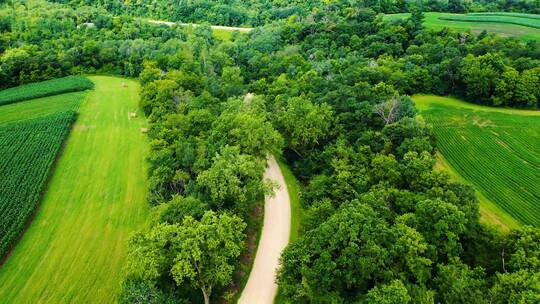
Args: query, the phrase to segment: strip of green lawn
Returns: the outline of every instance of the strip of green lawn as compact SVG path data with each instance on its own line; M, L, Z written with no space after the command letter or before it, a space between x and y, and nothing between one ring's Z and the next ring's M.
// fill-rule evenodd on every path
M289 239L289 243L296 241L300 235L300 231L303 212L300 200L300 185L298 181L294 175L291 170L287 165L281 156L277 161L286 183L289 195L291 207L291 229ZM280 288L278 286L278 289L274 303L284 303L285 300Z
M36 216L26 232L5 263L0 268L0 303L116 303L121 288L122 271L125 261L128 236L145 222L149 208L145 202L146 186L145 158L147 147L145 135L140 132L145 123L142 118L129 118L129 112L138 109L138 85L135 81L111 77L97 77L89 77L96 85L80 108L80 114L69 136Z

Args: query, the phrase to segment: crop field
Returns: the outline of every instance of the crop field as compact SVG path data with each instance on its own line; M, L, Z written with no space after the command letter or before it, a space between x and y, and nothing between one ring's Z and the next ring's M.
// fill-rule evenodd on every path
M93 83L85 77L79 76L67 76L69 77L59 78L41 82L24 85L0 91L0 105L6 105L8 104L35 98L57 95L64 93L82 91L93 88Z
M69 111L77 111L82 102L87 94L87 92L74 92L54 96L44 97L2 106L0 106L0 124L36 118L45 116L60 112Z
M489 33L495 33L507 37L516 37L522 40L540 40L540 15L511 13L488 13L460 14L428 12L425 15L424 25L428 28L439 30L445 27L461 31L470 31L474 33L479 33L485 30ZM384 16L384 20L391 20L407 18L411 15L408 13L403 13L399 14L389 14Z
M139 112L138 118L128 114L138 110L138 85L136 81L112 77L89 77L95 84L95 89L89 92L79 109L79 114L64 145L61 157L57 161L39 208L31 223L0 269L0 303L116 303L121 289L128 237L144 223L148 216L148 206L145 200L147 186L145 157L148 145L145 136L140 130L146 123Z
M481 195L481 207L490 214L492 219L497 219L510 227L520 224L540 225L540 127L540 111L530 111L510 110L473 105L451 98L426 95L417 95L414 99L423 117L434 126L434 130L437 140L437 147L445 161L453 170L476 188ZM515 221L506 215L511 216Z
M75 116L75 112L67 111L40 118L0 125L0 174L1 178L0 187L0 257L4 256L23 229L38 203L40 195L52 164L67 134Z
M47 97L0 106L0 174L1 178L0 183L0 258L4 257L20 235L37 206L54 162L76 116L75 112L85 97L86 92L77 92ZM37 96L37 93L32 93L31 88L38 88L37 92L43 92L45 87L56 88L62 85L58 85L49 86L50 81L17 87L0 92L0 96ZM72 80L64 80L60 83L73 83Z
M513 24L540 29L540 18L532 18L526 17L526 18L514 15L488 15L484 14L478 15L472 15L466 14L468 15L443 16L438 18L445 20L466 22L483 22L500 23Z

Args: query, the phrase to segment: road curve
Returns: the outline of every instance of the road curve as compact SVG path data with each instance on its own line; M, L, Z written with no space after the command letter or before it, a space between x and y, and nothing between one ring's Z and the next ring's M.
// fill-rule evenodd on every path
M148 21L149 23L166 25L171 26L175 25L176 24L184 26L191 26L195 27L200 26L200 24L186 23L173 22L165 21L153 20L149 19ZM213 26L209 26L213 29L219 29L233 31L248 32L252 30L254 28L235 27L212 25Z
M279 187L275 192L274 196L268 196L265 198L264 223L254 263L247 283L238 302L240 304L272 304L277 292L277 286L275 278L279 264L279 259L282 252L289 242L291 216L290 199L285 181L281 171L274 157L270 156L267 162L268 166L264 175L267 178L277 183Z

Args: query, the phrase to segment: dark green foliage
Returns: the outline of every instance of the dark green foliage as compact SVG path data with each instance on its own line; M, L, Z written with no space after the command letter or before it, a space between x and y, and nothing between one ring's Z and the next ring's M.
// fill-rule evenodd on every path
M206 210L208 210L208 206L206 204L195 198L190 196L185 198L178 196L174 196L169 202L163 205L159 212L159 221L165 223L171 224L178 223L178 224L182 223L185 217L190 216L197 220L200 220Z
M123 284L122 293L120 297L120 303L123 304L186 304L190 302L184 300L180 300L176 297L172 295L166 294L162 291L153 285L140 280L132 279L127 279Z
M454 303L458 304L475 303L489 303L485 293L486 287L486 283L483 270L479 268L471 269L466 265L458 261L451 261L448 265L441 264L438 268L438 273L434 280L434 284L438 287L437 300L440 303Z
M379 13L390 13L407 12L419 7L426 11L461 13L471 11L507 11L539 13L538 3L533 0L502 0L498 1L480 0L471 1L463 0L436 1L432 0L424 0L412 1L400 0L394 1L376 0L328 1L319 0L305 1L282 1L260 0L247 1L239 0L200 0L184 2L179 1L167 2L156 0L148 0L145 5L135 2L122 2L114 0L55 0L53 2L68 3L74 6L93 5L102 7L118 15L124 14L193 23L205 23L236 26L241 25L261 26L274 20L285 19L295 15L305 16L314 11L330 11L352 7L369 8Z
M0 182L0 257L4 256L8 251L22 231L37 206L51 167L69 131L71 125L75 118L75 112L70 111L54 114L49 116L0 125L0 174L2 178Z
M7 50L0 58L0 79L5 86L72 73L103 71L141 77L141 107L150 121L149 201L158 207L157 218L146 230L136 234L130 241L128 274L143 283L126 283L125 293L151 301L168 292L200 303L199 287L210 281L213 287L227 285L238 261L243 239L232 232L244 231L243 221L272 186L262 179L266 155L283 152L302 185L302 205L307 208L303 235L283 252L278 280L286 303L418 303L484 301L495 303L533 302L538 296L536 230L515 232L508 236L490 232L479 221L478 203L472 188L451 182L446 174L433 171L435 144L431 126L419 119L408 95L423 92L459 95L485 104L531 107L538 106L540 49L537 41L527 43L486 34L457 33L446 29L434 33L421 28L422 10L415 10L412 19L385 23L376 12L410 11L406 1L318 1L306 2L230 1L193 1L175 5L151 1L155 6L140 5L135 1L100 1L101 10L87 6L87 15L50 3L44 13L30 3L15 9L9 18L2 18L1 28L13 35L2 35L2 47ZM219 24L265 24L270 20L283 19L225 42L213 38L208 25L190 29L152 25L124 16L114 18L102 9L115 13L187 21L208 21ZM207 261L220 269L220 281L213 280L214 267L194 272L190 252L212 252ZM425 1L423 9L466 11L472 9L466 1ZM47 20L58 7L64 9L49 31L37 26L18 31L30 19ZM214 245L232 236L235 240L223 259ZM219 291L203 288L207 300L218 300ZM95 28L76 27L83 22L95 22ZM228 229L216 232L216 222ZM78 8L81 1L64 1ZM200 216L207 207L213 216ZM521 5L499 2L515 8Z
M0 106L25 100L42 97L56 95L64 93L81 91L93 88L94 84L87 78L79 76L69 76L67 77L54 79L37 83L28 84L0 91Z

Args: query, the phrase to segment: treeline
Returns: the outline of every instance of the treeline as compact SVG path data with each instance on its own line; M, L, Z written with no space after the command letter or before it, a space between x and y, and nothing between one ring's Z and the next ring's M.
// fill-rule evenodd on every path
M72 9L63 5L49 3L44 1L14 1L13 6L4 6L0 11L0 89L74 74L89 73L117 74L132 77L138 76L142 69L142 62L147 58L164 61L172 57L177 61L181 61L184 54L177 53L178 45L187 39L187 32L196 31L198 36L192 35L189 39L190 44L195 48L205 40L213 39L211 30L204 26L193 30L181 27L171 28L164 26L157 26L125 17L113 17L104 10L91 7Z
M480 0L354 0L341 0L325 1L321 0L307 1L282 1L260 0L251 1L239 0L221 0L217 1L205 0L188 1L184 0L165 1L157 0L134 1L120 0L54 0L54 1L78 7L86 5L91 6L99 6L116 15L126 15L192 23L205 23L234 26L260 26L274 21L288 18L294 15L299 16L306 16L313 12L325 10L335 11L350 7L371 9L378 13L395 13L408 12L415 8L425 11L462 13L473 12L504 11L530 13L540 13L540 0L500 0L496 1Z
M325 64L312 67L313 71L322 75L345 51L355 53L354 64L349 67L344 78L368 78L373 82L385 82L404 94L425 93L460 96L472 102L493 105L520 107L538 107L540 96L540 43L536 41L525 42L486 34L457 33L446 29L435 32L424 31L421 26L422 15L416 11L411 20L397 20L385 25L372 9L339 9L366 26L355 33L343 28L335 41L328 41L328 37L311 38L304 46L311 48L312 56L316 56L323 51L321 46L328 47L329 58L325 58ZM187 40L194 50L201 49L205 41L214 41L211 29L207 27L195 28L157 26L125 17L113 17L102 9L86 7L75 10L56 4L33 2L0 10L0 52L0 88L80 73L108 73L125 75L132 77L140 74L144 59L150 59L165 65L183 61L185 57L191 56L189 51L177 52ZM267 31L254 37L254 43L258 44L257 52L241 50L238 55L240 59L252 55L260 59L254 69L261 78L266 77L265 71L276 68L268 66L270 56L265 56L276 48L273 44L282 42L276 33ZM316 30L314 26L325 17L332 27L339 23L331 17L337 13L328 8L301 20L309 20L300 35ZM212 48L216 56L209 56L207 60L222 60L224 48ZM295 28L301 19L292 18L279 23ZM280 67L287 63L274 62Z

